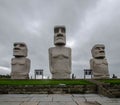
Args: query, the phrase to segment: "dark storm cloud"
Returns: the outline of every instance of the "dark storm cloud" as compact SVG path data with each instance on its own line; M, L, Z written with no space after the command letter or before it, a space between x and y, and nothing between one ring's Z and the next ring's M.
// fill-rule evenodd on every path
M120 50L119 42L120 38L119 34L120 32L119 30L120 26L119 22L120 16L119 8L120 1L116 0L0 0L0 55L1 59L0 60L0 70L6 70L6 68L10 69L10 65L12 56L13 43L19 41L24 42L27 44L29 51L28 58L32 59L31 60L31 75L33 76L34 69L45 69L44 73L46 76L50 76L49 68L48 53L49 48L54 46L53 37L54 36L53 29L55 25L66 25L67 45L72 48L72 58L73 66L72 64L73 72L78 77L83 77L83 68L89 68L89 60L91 57L91 53L90 51L93 45L97 43L101 43L105 44L106 48L106 57L109 63L110 74L112 75L115 72L120 78L119 63L120 65L119 54L119 48Z

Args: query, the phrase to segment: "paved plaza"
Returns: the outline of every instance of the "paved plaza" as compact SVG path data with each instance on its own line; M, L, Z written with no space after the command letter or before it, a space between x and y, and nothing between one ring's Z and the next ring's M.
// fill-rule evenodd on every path
M0 94L0 105L120 105L120 98L110 98L95 94Z

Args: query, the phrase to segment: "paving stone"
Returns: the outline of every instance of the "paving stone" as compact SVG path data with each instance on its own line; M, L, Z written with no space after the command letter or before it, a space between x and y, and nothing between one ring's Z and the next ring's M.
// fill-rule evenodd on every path
M74 102L61 102L60 101L61 105L78 105Z
M30 101L44 101L49 102L47 101L52 101L52 97L34 97L29 100Z
M38 102L25 102L21 104L19 105L38 105L40 103Z
M61 103L59 102L41 102L37 105L61 105Z
M120 101L114 101L116 102L110 101L96 101L98 102L102 105L120 105Z
M79 101L78 103L77 101L77 105L85 105L87 104L83 101Z
M21 98L19 97L25 98L29 97L29 94L3 94L2 97L10 97L15 98L13 97L18 98L16 97Z
M64 102L69 101L73 101L72 97L62 96L55 96L57 97L53 97L53 101L59 101Z
M12 97L8 97L4 98L0 98L0 102L3 101L16 102L20 102L27 101L31 98L20 98L16 97L18 98Z
M70 94L56 94L51 97L53 97L53 101L59 101L64 102L69 101L73 101L72 97L74 97Z
M85 101L85 98L83 97L73 97L74 102L75 101L79 101L77 102L81 101Z
M66 97L64 96L69 97L73 97L73 95L71 94L49 94L48 97Z
M79 105L101 105L99 103L92 101L86 102L82 102L82 101L76 104Z
M98 102L102 105L120 105L120 98L112 98L102 97L99 99L97 99L97 103Z
M48 94L32 94L30 95L28 96L30 97L48 97Z
M81 94L73 94L73 97L83 97L85 95Z
M51 95L45 94L30 94L32 95L26 94L0 94L0 105L98 105L95 101L99 103L99 105L120 105L120 98L111 98L105 97L101 95L93 94L77 94L79 95L75 94L49 94Z
M86 98L85 96L85 100L88 101L94 101L101 100L101 101L103 100L97 97L92 97Z
M74 102L40 102L39 105L78 105Z
M83 94L83 96L88 97L102 97L100 95L96 94Z
M21 105L22 102L0 102L0 105Z
M120 105L120 103L100 103L100 105Z

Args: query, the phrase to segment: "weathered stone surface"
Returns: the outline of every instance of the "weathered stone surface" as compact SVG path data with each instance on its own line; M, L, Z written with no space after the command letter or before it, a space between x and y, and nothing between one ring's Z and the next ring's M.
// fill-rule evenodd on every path
M65 26L55 26L54 29L54 44L57 45L65 45L66 43L66 31Z
M18 86L10 85L1 85L0 88L0 94L54 94L58 93L60 94L75 93L73 94L78 93L76 94L81 93L96 93L97 91L96 92L97 88L96 85L87 85L89 86L85 85L79 85L73 86L75 85L71 86L58 86L60 85L51 86L47 85L49 86L45 85L47 86L43 85L16 85Z
M14 42L13 56L14 54L15 58L12 58L11 63L12 70L11 73L11 79L29 79L30 65L30 61L27 57L26 59L27 53L27 47L25 43L21 42L16 42L15 44Z
M50 67L51 65L50 69L52 74L52 78L55 79L69 79L70 78L71 70L71 49L66 47L62 47L56 46L58 47L54 47L49 49L50 59Z
M27 54L28 50L26 44L23 42L15 42L14 45L13 52L13 56L18 57L27 57Z
M97 44L92 48L91 52L93 57L94 58L90 60L90 67L92 70L94 80L95 79L109 78L108 65L107 59L105 57L105 46L102 44Z
M65 27L63 26L56 26L54 29L54 43L56 47L49 48L49 61L50 71L52 74L52 78L55 79L68 79L70 78L71 70L71 48L65 47L66 42Z
M20 105L38 105L39 102L25 102Z
M47 102L52 101L52 97L34 97L32 98L28 101L32 101L32 102L36 101Z
M61 95L54 95L53 101L57 102L56 101L64 102L68 102L73 101L72 98L72 97L65 96Z
M93 101L89 102L85 102L81 101L82 102L77 103L77 105L100 105L100 104L96 102L91 102Z
M39 105L78 105L74 102L40 102Z
M30 60L27 58L21 57L19 58L13 58L12 61L12 69L11 78L14 79L28 79L29 78L30 64Z
M120 98L108 98L101 95L95 94L80 94L76 95L70 94L54 94L53 95L49 94L51 95L47 94L43 95L39 94L35 95L37 94L27 95L29 94L20 95L22 94L11 94L7 95L0 95L0 105L120 105ZM52 99L52 100L49 101L47 100L48 101L44 100L45 101L37 100L32 101L30 100L34 98L38 99L43 98L41 99L45 98L49 98L48 97ZM66 101L65 102L62 98L62 100L54 101L56 98L56 96L61 99L61 97L65 97L64 98L68 100ZM13 100L11 102L11 99L15 99ZM15 98L16 96L17 100ZM75 99L78 98L77 100ZM28 99L29 97L29 101Z
M22 102L0 102L0 105L21 105Z

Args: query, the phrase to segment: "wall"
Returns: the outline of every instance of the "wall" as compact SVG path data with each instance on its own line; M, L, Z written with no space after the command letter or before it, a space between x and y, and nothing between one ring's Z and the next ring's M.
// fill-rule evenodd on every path
M82 93L96 93L97 91L97 86L95 85L75 85L71 86L73 85L67 86L68 85L63 86L57 85L23 85L25 86L20 85L16 86L12 85L0 85L0 94L48 94L63 93L67 93L65 94L69 93L73 93L77 94Z

